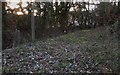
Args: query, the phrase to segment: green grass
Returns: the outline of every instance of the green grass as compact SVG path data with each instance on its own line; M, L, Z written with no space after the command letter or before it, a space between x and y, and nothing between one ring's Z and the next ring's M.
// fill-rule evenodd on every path
M62 72L60 73L67 72L71 73L74 72L80 72L87 73L88 71L92 73L100 73L98 72L107 73L117 73L118 71L118 67L119 61L117 61L118 59L118 52L119 54L118 47L118 43L116 37L115 39L116 34L111 35L107 34L110 32L104 27L102 27L98 28L89 30L83 30L77 31L73 33L66 34L59 37L52 38L42 41L37 41L33 43L30 44L33 46L29 47L29 44L27 44L21 45L21 46L14 49L8 50L3 51L4 57L5 58L7 59L7 63L5 64L3 68L3 72L44 72L52 72L50 71L57 72ZM34 68L34 67L36 64L37 61L38 62L37 64L42 66L37 67L39 68ZM32 68L27 69L28 65ZM43 59L39 59L40 56ZM10 58L8 60L8 57L12 57ZM75 66L69 66L71 65L71 64ZM23 61L19 61L22 60L23 58ZM74 56L75 53L75 58ZM35 59L30 59L33 58ZM14 63L9 63L12 62ZM27 67L22 67L25 66ZM74 62L75 60L75 64ZM74 65L78 65L76 66ZM26 63L27 62L29 63ZM20 69L22 70L19 70Z

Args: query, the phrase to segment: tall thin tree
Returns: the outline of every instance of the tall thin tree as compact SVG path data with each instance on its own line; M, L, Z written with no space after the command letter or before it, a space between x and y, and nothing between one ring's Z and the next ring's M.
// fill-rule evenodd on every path
M34 16L34 3L32 3L31 11L32 9L31 18L31 23L32 35L32 41L36 40L35 39L35 29Z
M2 50L2 2L0 1L0 50ZM0 51L0 55L1 55L1 51ZM1 56L0 57L1 57ZM0 62L1 63L1 62ZM1 68L1 67L0 67Z

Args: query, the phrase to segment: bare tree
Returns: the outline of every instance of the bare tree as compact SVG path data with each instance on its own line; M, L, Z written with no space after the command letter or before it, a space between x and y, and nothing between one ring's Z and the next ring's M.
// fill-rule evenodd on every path
M31 18L31 23L32 35L32 41L36 40L35 39L35 27L34 23L35 25L34 20L34 6L33 3L31 9L32 7L31 11L32 9Z
M1 62L2 58L2 2L0 0L0 51L1 49L0 54L0 64L2 64L2 61ZM2 65L0 67L0 71L2 69ZM0 73L1 75L1 71Z
M33 42L35 39L35 33L34 20L34 3L32 2L29 3L28 1L28 10L27 8L28 12L28 25L31 25L31 38ZM31 18L31 19L30 20L30 18Z

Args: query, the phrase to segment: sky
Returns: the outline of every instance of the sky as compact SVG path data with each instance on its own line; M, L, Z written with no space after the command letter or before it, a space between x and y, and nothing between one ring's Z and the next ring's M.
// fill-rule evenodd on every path
M17 1L17 0L14 2L13 0L12 0L13 1L9 3L8 6L10 6L11 9L18 8L19 6L17 4L20 0L18 0L18 2ZM24 2L22 2L22 7L26 7L27 5L27 3L25 3L29 0L24 0ZM91 10L95 8L95 6L94 5L90 5L90 8L89 9ZM20 12L17 12L18 15L22 15L24 13ZM70 11L73 11L75 9L71 8ZM86 7L88 7L87 4ZM11 0L8 1L9 2Z
M35 0L6 0L7 2L11 2L8 4L10 6L10 8L14 9L14 8L18 8L18 5L17 4L19 1L22 1L22 7L26 7L27 6L27 3L26 3L27 1L35 1ZM82 1L89 1L89 2L99 3L100 0L99 1L95 1L95 0L82 0ZM94 5L90 5L90 8L89 9L91 10L94 9L95 7ZM52 1L52 0L46 0L46 1ZM80 1L80 0L76 0L76 1ZM40 1L40 0L37 0L37 1ZM112 0L112 1L115 1L115 0ZM86 7L89 7L86 5ZM54 2L55 0L53 0ZM110 0L107 1L110 1ZM42 0L41 0L42 1ZM45 1L45 0L44 0ZM68 1L68 0L67 1ZM70 0L69 0L70 1ZM74 0L73 0L74 1ZM117 1L118 1L118 0ZM71 10L72 10L72 9Z
M22 4L23 7L27 6L27 4L26 3L27 1L45 1L48 2L48 1L54 1L55 2L55 1L64 1L64 0L6 0L7 2L11 2L10 5L9 5L12 9L18 6L16 5L19 1L22 1L24 3ZM83 2L83 1L86 1L87 2L89 1L90 2L98 3L99 1L102 1L102 0L66 0L66 1L73 1L74 2L74 1L78 1L79 2L79 1L82 1ZM94 8L94 6L91 6L90 9ZM104 0L104 1L110 1L110 0ZM115 0L112 0L112 1L115 1ZM117 0L116 0L117 1Z
M26 7L27 5L27 3L25 2L32 1L48 1L46 2L50 1L54 1L52 2L58 1L59 3L59 0L5 0L8 2L11 2L7 5L11 6L9 7L13 9L16 8L20 7L16 4L21 1L22 1L22 7ZM103 0L96 0L98 1L94 0L75 0L76 1L80 2L78 1L84 1L88 2L89 1L90 3L94 3L92 2L96 3L100 3L98 2ZM96 8L95 7L94 5L90 5L89 9L91 10ZM22 15L24 13L20 12L18 12L17 11L18 15ZM119 1L117 0L104 0L107 1ZM71 8L70 11L73 11L75 9ZM86 5L87 10L88 9L88 5ZM68 0L66 1L70 1L72 0ZM60 0L60 1L64 1L62 0ZM74 0L72 1L74 2Z
M10 2L12 3L8 4L12 9L19 7L17 6L17 2ZM26 7L27 5L24 1L22 4L23 7Z
M10 4L9 5L13 9L18 7L17 4L19 1L23 1L22 6L25 7L28 5L26 3L28 0L7 0L9 2L10 1ZM93 9L94 8L94 6L90 6L90 9ZM31 1L34 1L34 0ZM29 0L30 1L30 0ZM91 1L91 0L90 0Z

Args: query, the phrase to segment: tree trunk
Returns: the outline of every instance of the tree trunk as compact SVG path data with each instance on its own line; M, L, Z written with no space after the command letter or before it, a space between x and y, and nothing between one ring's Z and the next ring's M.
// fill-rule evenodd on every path
M35 5L32 5L32 9L31 16L31 24L32 36L32 41L35 41L35 26L34 23L35 25L34 20L34 7L33 6Z
M4 26L5 26L5 24L6 22L5 21L6 21L6 10L5 10L6 3L5 2L1 2L1 4L0 4L1 6L0 7L1 8L1 11L0 11L1 13L0 14L1 16L0 17L1 19L0 20L1 22L0 23L2 24L0 25L1 27L0 27L1 32L4 32L4 28L5 28ZM3 50L5 48L5 44L6 42L5 42L5 39L2 39L1 42L2 43L1 45ZM0 38L1 38L6 35L5 34L1 34L1 37ZM2 11L2 12L1 11Z
M2 2L0 2L0 50L2 50ZM1 55L1 51L0 51L0 55ZM1 60L0 63L1 63ZM1 66L0 69L1 69ZM0 57L2 57L0 56ZM0 58L0 59L2 59Z
M117 55L118 55L118 62L120 62L120 58L119 60L120 56L120 14L119 16L117 28L117 34L118 38L117 36L118 42L118 51L119 51ZM120 69L120 65L118 65L118 71Z
M16 29L14 33L13 43L13 47L16 47L20 45L20 31Z

